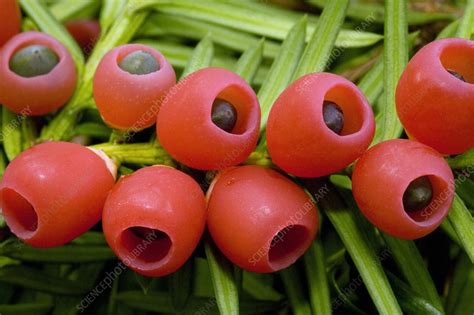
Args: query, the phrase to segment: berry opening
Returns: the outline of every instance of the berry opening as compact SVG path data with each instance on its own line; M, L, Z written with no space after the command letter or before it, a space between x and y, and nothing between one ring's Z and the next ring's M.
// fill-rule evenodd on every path
M11 71L20 76L28 78L47 74L53 70L59 62L59 58L55 52L47 46L41 45L31 45L20 49L14 53L9 62L9 67Z
M473 84L474 82L474 64L471 62L474 58L474 46L461 43L453 43L453 44L444 46L440 54L440 61L446 72L450 74L461 81Z
M121 69L131 74L138 75L143 75L155 72L159 70L160 66L158 62L154 56L147 52L142 50L137 50L125 56L118 64Z
M299 225L289 225L278 232L271 241L268 256L269 263L274 270L280 270L287 267L293 263L303 254L306 249L307 240L309 236L309 233L306 227Z
M168 234L160 230L139 226L134 226L123 231L121 237L124 248L130 253L129 258L138 260L145 263L154 263L162 260L167 256L172 246L172 242Z
M425 223L429 224L429 221L438 219L440 215L443 215L443 211L439 211L445 207L449 207L451 192L447 183L440 177L432 175L427 175L425 176L421 176L415 179L407 186L406 192L412 184L421 188L421 196L422 194L421 202L411 210L404 208L407 215L414 221L418 223ZM404 204L405 193L402 202L402 206L406 206ZM431 190L431 197L428 198L430 194L429 190Z
M254 101L248 91L238 85L229 85L222 90L212 101L212 106L209 115L211 119L211 123L221 130L234 135L241 135L246 133L253 125L252 121L254 117L253 107L252 104ZM212 119L213 114L213 110L217 100L220 100L232 106L235 111L235 121L234 125L230 131L227 131L216 125Z
M32 204L24 197L19 193L12 189L6 188L2 190L3 214L8 220L9 225L15 234L21 238L27 238L28 235L36 231L38 227L38 216Z
M364 123L364 106L368 106L364 102L359 93L354 89L344 86L339 85L334 87L327 91L321 110L321 114L323 115L323 119L326 123L326 116L330 113L332 117L331 119L335 126L328 126L328 129L340 136L350 135L360 131ZM335 132L332 128L332 127L337 127ZM335 108L328 107L328 105L331 105ZM339 128L340 128L339 132L336 132Z

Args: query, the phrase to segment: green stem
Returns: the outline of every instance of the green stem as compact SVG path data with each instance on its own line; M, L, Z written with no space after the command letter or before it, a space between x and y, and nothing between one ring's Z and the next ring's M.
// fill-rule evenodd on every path
M26 116L18 115L12 112L4 106L2 108L2 125L1 136L3 143L4 150L7 157L10 161L14 159L17 155L21 153L22 149L22 135L21 128L22 122Z
M98 10L100 6L100 1L58 1L48 8L54 17L55 16L58 21L63 22L70 20L84 18L84 15L94 15Z
M384 15L384 6L378 3L364 3L357 1L351 3L346 14L350 18L360 20L367 20L368 16L372 18L374 22L383 24L385 20ZM440 12L407 11L407 21L409 25L421 25L428 24L439 21L451 21L455 18L455 14ZM308 0L309 3L321 8L330 0Z
M471 37L472 31L474 27L474 0L468 0L467 4L466 5L464 15L462 18L457 31L456 36L460 38L470 39Z
M311 309L309 304L304 296L304 291L303 287L302 282L299 278L298 271L295 265L293 265L279 272L282 279L292 310L293 314L298 315L311 315Z
M106 34L116 19L117 19L127 3L127 0L102 0L102 7L100 13L100 17L99 22L100 20L101 30L102 34Z
M304 256L305 271L309 286L309 291L311 307L314 314L331 314L332 312L329 288L326 267L323 244L319 236L312 244L311 246Z
M450 278L449 289L446 301L446 306L447 314L473 314L474 310L474 305L471 298L474 296L474 270L471 259L462 253L458 258L453 268L453 274Z
M176 166L169 154L157 143L144 143L122 144L115 144L105 143L103 144L93 145L91 148L103 151L107 155L119 163L123 163L151 165L160 164L171 166Z
M178 270L174 273L169 276L169 291L174 308L181 311L186 308L187 302L192 294L193 267L193 259L191 258Z
M181 75L181 79L194 72L200 69L207 67L211 64L214 54L214 48L211 35L209 33L201 40L195 48L192 55L183 71Z
M260 142L256 149L252 152L244 163L244 164L249 165L257 165L265 167L274 167L273 163L267 150L266 149L266 140L264 135L262 135Z
M305 50L297 69L294 74L293 79L297 79L306 74L313 72L323 72L329 62L330 64L331 52L334 47L338 35L341 29L349 2L349 0L334 0L327 3L316 26L311 38Z
M112 132L110 128L101 123L90 122L86 122L80 124L76 126L72 135L73 136L81 135L86 136L93 137L101 140L104 141L110 138Z
M259 5L260 10L256 10L254 6L250 7L246 5L237 6L233 4L218 0L203 0L199 1L189 0L142 0L137 10L149 7L161 12L172 14L216 24L246 32L275 39L282 40L286 37L293 25L302 18L302 14L295 14L291 15L283 14L278 15L276 20L274 10L268 10L266 5ZM381 35L372 33L352 30L341 30L336 41L336 46L341 47L364 47L372 45L384 38ZM311 38L315 28L315 24L313 21L309 26L309 28L306 40Z
M383 236L393 257L409 285L419 294L440 311L443 311L442 301L441 300L422 257L413 241L407 241L392 237L386 234L382 233Z
M120 280L120 277L117 277L113 282L109 298L109 301L107 306L106 315L113 315L117 314L117 302L116 297L118 293L119 284Z
M382 118L378 126L374 142L374 144L391 139L398 138L402 131L402 127L396 112L395 97L396 86L401 75L408 61L408 42L407 38L408 30L406 17L407 5L406 0L387 0L385 3L385 12L392 12L386 16L385 27L385 37L384 42L385 46L384 53L384 84L385 106L382 112Z
M20 261L42 263L84 263L108 260L112 260L116 257L108 246L86 245L82 246L74 245L67 245L53 248L43 249L34 248L23 244L20 247L18 243L11 243L0 247L0 254Z
M252 47L258 45L261 39L257 36L222 26L180 16L160 13L156 13L146 22L139 32L139 36L150 37L169 35L199 40L209 33L211 33L213 38L214 43L238 52L243 52ZM270 40L266 40L264 47L263 54L265 57L274 58L278 53L280 46L277 42Z
M438 35L436 39L440 39L454 37L456 36L456 33L460 23L460 19L456 20L447 25Z
M370 295L379 313L389 315L402 314L401 310L379 260L374 249L365 232L361 227L356 209L350 209L343 201L333 186L326 190L325 197L319 199L320 206L324 211L339 235L350 255L359 272ZM329 183L316 179L311 179L304 182L307 189L313 194L318 195L323 183L329 186Z
M118 130L114 128L110 134L109 141L112 144L119 144L127 142L127 131Z
M363 92L366 97L371 105L374 106L376 102L382 93L384 88L384 67L385 59L383 53L377 61L367 73L363 77L358 84L359 89ZM408 43L410 50L414 47L415 42L419 35L419 32L414 32L409 35L408 39Z
M28 117L24 117L24 118L21 123L22 143L22 150L25 150L32 146L35 143L37 135L36 134L36 127L34 122L32 118Z
M0 149L0 180L1 180L4 174L6 166L7 166L7 160L5 156L4 151L3 149ZM3 218L0 213L0 227L3 227L3 222L4 224Z
M242 54L237 63L235 67L234 71L247 81L248 83L252 83L255 76L260 66L263 59L263 49L265 41L262 39L253 46L251 46Z
M62 278L52 276L40 271L39 269L20 265L22 266L11 266L0 268L0 281L22 287L54 294L67 295L81 295L88 292L89 288L79 281L73 281Z
M262 115L260 128L262 135L265 129L271 107L278 96L287 86L290 83L304 49L307 23L305 17L302 20L295 24L288 34L281 47L279 52L272 65L265 79L263 84L258 92L258 96Z
M394 290L398 300L403 310L406 314L427 315L441 315L445 314L427 300L424 295L414 290L404 282L389 271L387 271L387 275Z
M470 258L471 262L474 262L474 220L470 212L466 207L464 203L460 197L456 193L448 216L449 223L451 223L462 244L464 249Z
M454 169L473 168L474 166L474 148L460 155L450 158L447 159L449 166Z
M226 315L239 314L239 302L238 287L234 277L234 271L233 266L217 249L208 239L204 243L207 260L208 262L217 303L220 313Z
M384 59L382 55L366 74L365 74L358 84L359 88L366 97L369 103L373 106L383 91L384 64Z
M440 226L440 229L455 243L459 246L462 247L462 245L459 239L457 234L449 220L444 220Z
M52 302L35 302L31 303L22 303L13 305L11 304L0 304L0 314L45 314L49 312L54 306Z

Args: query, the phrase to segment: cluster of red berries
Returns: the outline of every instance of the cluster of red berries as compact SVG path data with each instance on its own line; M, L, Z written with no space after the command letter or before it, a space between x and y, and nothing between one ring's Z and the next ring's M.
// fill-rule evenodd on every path
M103 120L111 127L127 132L135 132L156 124L157 140L175 160L190 168L219 171L205 195L196 181L184 172L167 166L149 166L123 177L115 183L116 170L112 161L104 154L80 145L64 142L49 142L37 145L21 153L7 168L0 187L0 194L4 217L11 230L27 243L41 248L65 244L94 226L101 218L106 239L119 258L136 271L148 276L162 276L177 270L193 253L206 227L217 246L232 262L247 270L259 272L271 272L288 267L305 252L316 235L318 219L316 206L303 189L277 170L256 166L240 166L255 148L259 139L260 109L256 94L244 80L232 72L217 68L207 68L194 72L176 84L175 71L160 52L147 46L131 44L118 47L107 53L98 66L93 80L93 97ZM392 235L407 239L422 237L435 229L447 214L453 197L454 183L452 172L441 154L458 154L474 146L474 66L469 65L474 53L474 42L449 38L429 44L416 54L401 77L397 91L397 111L409 137L417 140L395 140L383 142L367 150L373 139L375 128L373 113L365 97L352 82L331 73L310 74L296 80L278 97L269 114L266 136L268 150L275 165L288 174L306 178L326 176L342 170L357 160L352 176L354 196L362 212L375 226ZM75 91L76 73L73 61L65 47L52 37L38 32L27 32L12 36L0 50L0 103L18 114L28 107L32 116L50 113L65 104ZM1 30L0 43L13 35L11 30Z

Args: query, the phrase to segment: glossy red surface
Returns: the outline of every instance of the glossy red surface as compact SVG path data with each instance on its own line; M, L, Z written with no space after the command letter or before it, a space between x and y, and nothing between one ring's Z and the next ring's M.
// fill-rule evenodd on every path
M63 106L73 94L76 86L76 69L70 53L59 41L48 35L40 32L31 31L18 34L6 43L0 51L0 102L14 112L30 116L43 115L51 112ZM31 45L43 45L48 47L54 51L59 58L59 62L48 74L32 77L23 77L16 74L9 69L9 62L13 55L20 49Z
M120 259L129 267L138 273L148 276L163 276L173 272L182 266L191 255L198 243L204 230L206 218L205 200L204 195L198 184L191 177L180 171L166 166L153 166L140 169L131 175L123 177L113 189L106 201L103 216L103 228L105 236L109 245ZM130 229L134 227L143 227L156 230L155 234L148 234L149 238L138 238Z
M266 133L268 148L272 161L286 172L301 177L318 177L328 175L344 168L363 154L373 139L375 124L372 111L365 97L353 83L337 75L328 73L313 73L302 77L291 84L278 98L270 111ZM333 102L341 108L344 115L344 126L339 136L327 127L323 119L323 104L324 100Z
M318 220L316 206L302 188L297 185L288 178L273 170L257 166L242 166L226 170L219 174L208 192L208 228L213 239L217 246L232 262L249 271L256 272L273 272L286 268L297 260L307 249L316 235Z
M413 138L436 149L443 154L458 154L474 147L474 130L473 126L474 116L474 41L453 38L434 41L420 49L408 64L399 81L396 93L396 102L398 115L407 133ZM448 72L448 70L453 71L463 76L467 82L463 82Z
M9 39L15 35L20 32L21 26L21 13L18 5L17 0L0 0L0 20L2 24L0 28L0 47L2 47Z
M352 175L352 182L353 194L362 213L377 227L388 234L404 239L414 239L422 237L430 233L439 226L448 213L454 195L454 181L452 172L448 165L441 155L430 147L414 141L398 139L384 142L373 147L362 156L357 162ZM427 175L433 188L433 195L431 203L424 209L413 212L406 212L403 205L403 195L409 184L414 180Z
M94 76L93 87L93 94L97 107L105 122L112 127L117 129L137 131L153 125L156 121L157 115L167 92L176 82L175 72L171 66L161 53L149 46L137 44L127 44L113 49L105 55L99 64ZM138 50L144 51L155 57L160 66L159 70L148 74L140 75L131 74L121 69L118 64L124 58L131 53Z
M206 68L193 73L185 78L170 90L163 103L157 121L157 135L160 143L176 160L190 167L202 170L222 169L242 163L255 148L259 136L260 110L258 101L254 91L241 77L230 71L218 68ZM212 104L217 97L232 104L237 112L237 122L231 133L225 131L216 126L211 119Z
M83 51L86 56L90 54L92 50L100 36L101 32L100 23L96 20L73 20L65 23L65 26L68 31L73 37L79 45Z
M66 142L47 142L35 146L21 153L6 168L0 188L0 196L3 215L7 224L15 235L28 244L37 247L49 247L62 245L70 241L87 231L100 220L104 203L108 193L114 184L114 178L103 160L91 150L80 145Z

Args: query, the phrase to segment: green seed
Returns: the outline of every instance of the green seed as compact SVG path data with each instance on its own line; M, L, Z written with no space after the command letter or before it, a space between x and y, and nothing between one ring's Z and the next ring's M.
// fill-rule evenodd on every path
M403 203L405 211L410 212L421 210L427 207L430 203L432 199L433 195L433 191L431 182L427 176L423 176L416 179L411 182L404 193L403 198Z
M119 64L119 67L123 70L131 74L140 75L148 74L154 72L158 71L160 68L159 64L153 55L147 52L140 50L128 54Z
M58 64L59 58L51 48L41 45L32 45L21 49L14 54L9 63L10 70L20 76L28 78L47 74Z
M217 126L223 130L227 132L231 132L235 126L237 119L237 112L234 106L228 102L224 100L217 98L213 103L211 117L213 123Z
M332 102L328 101L324 101L323 106L323 117L324 121L328 128L332 130L335 133L339 135L341 132L344 126L344 115L341 108L336 104Z

